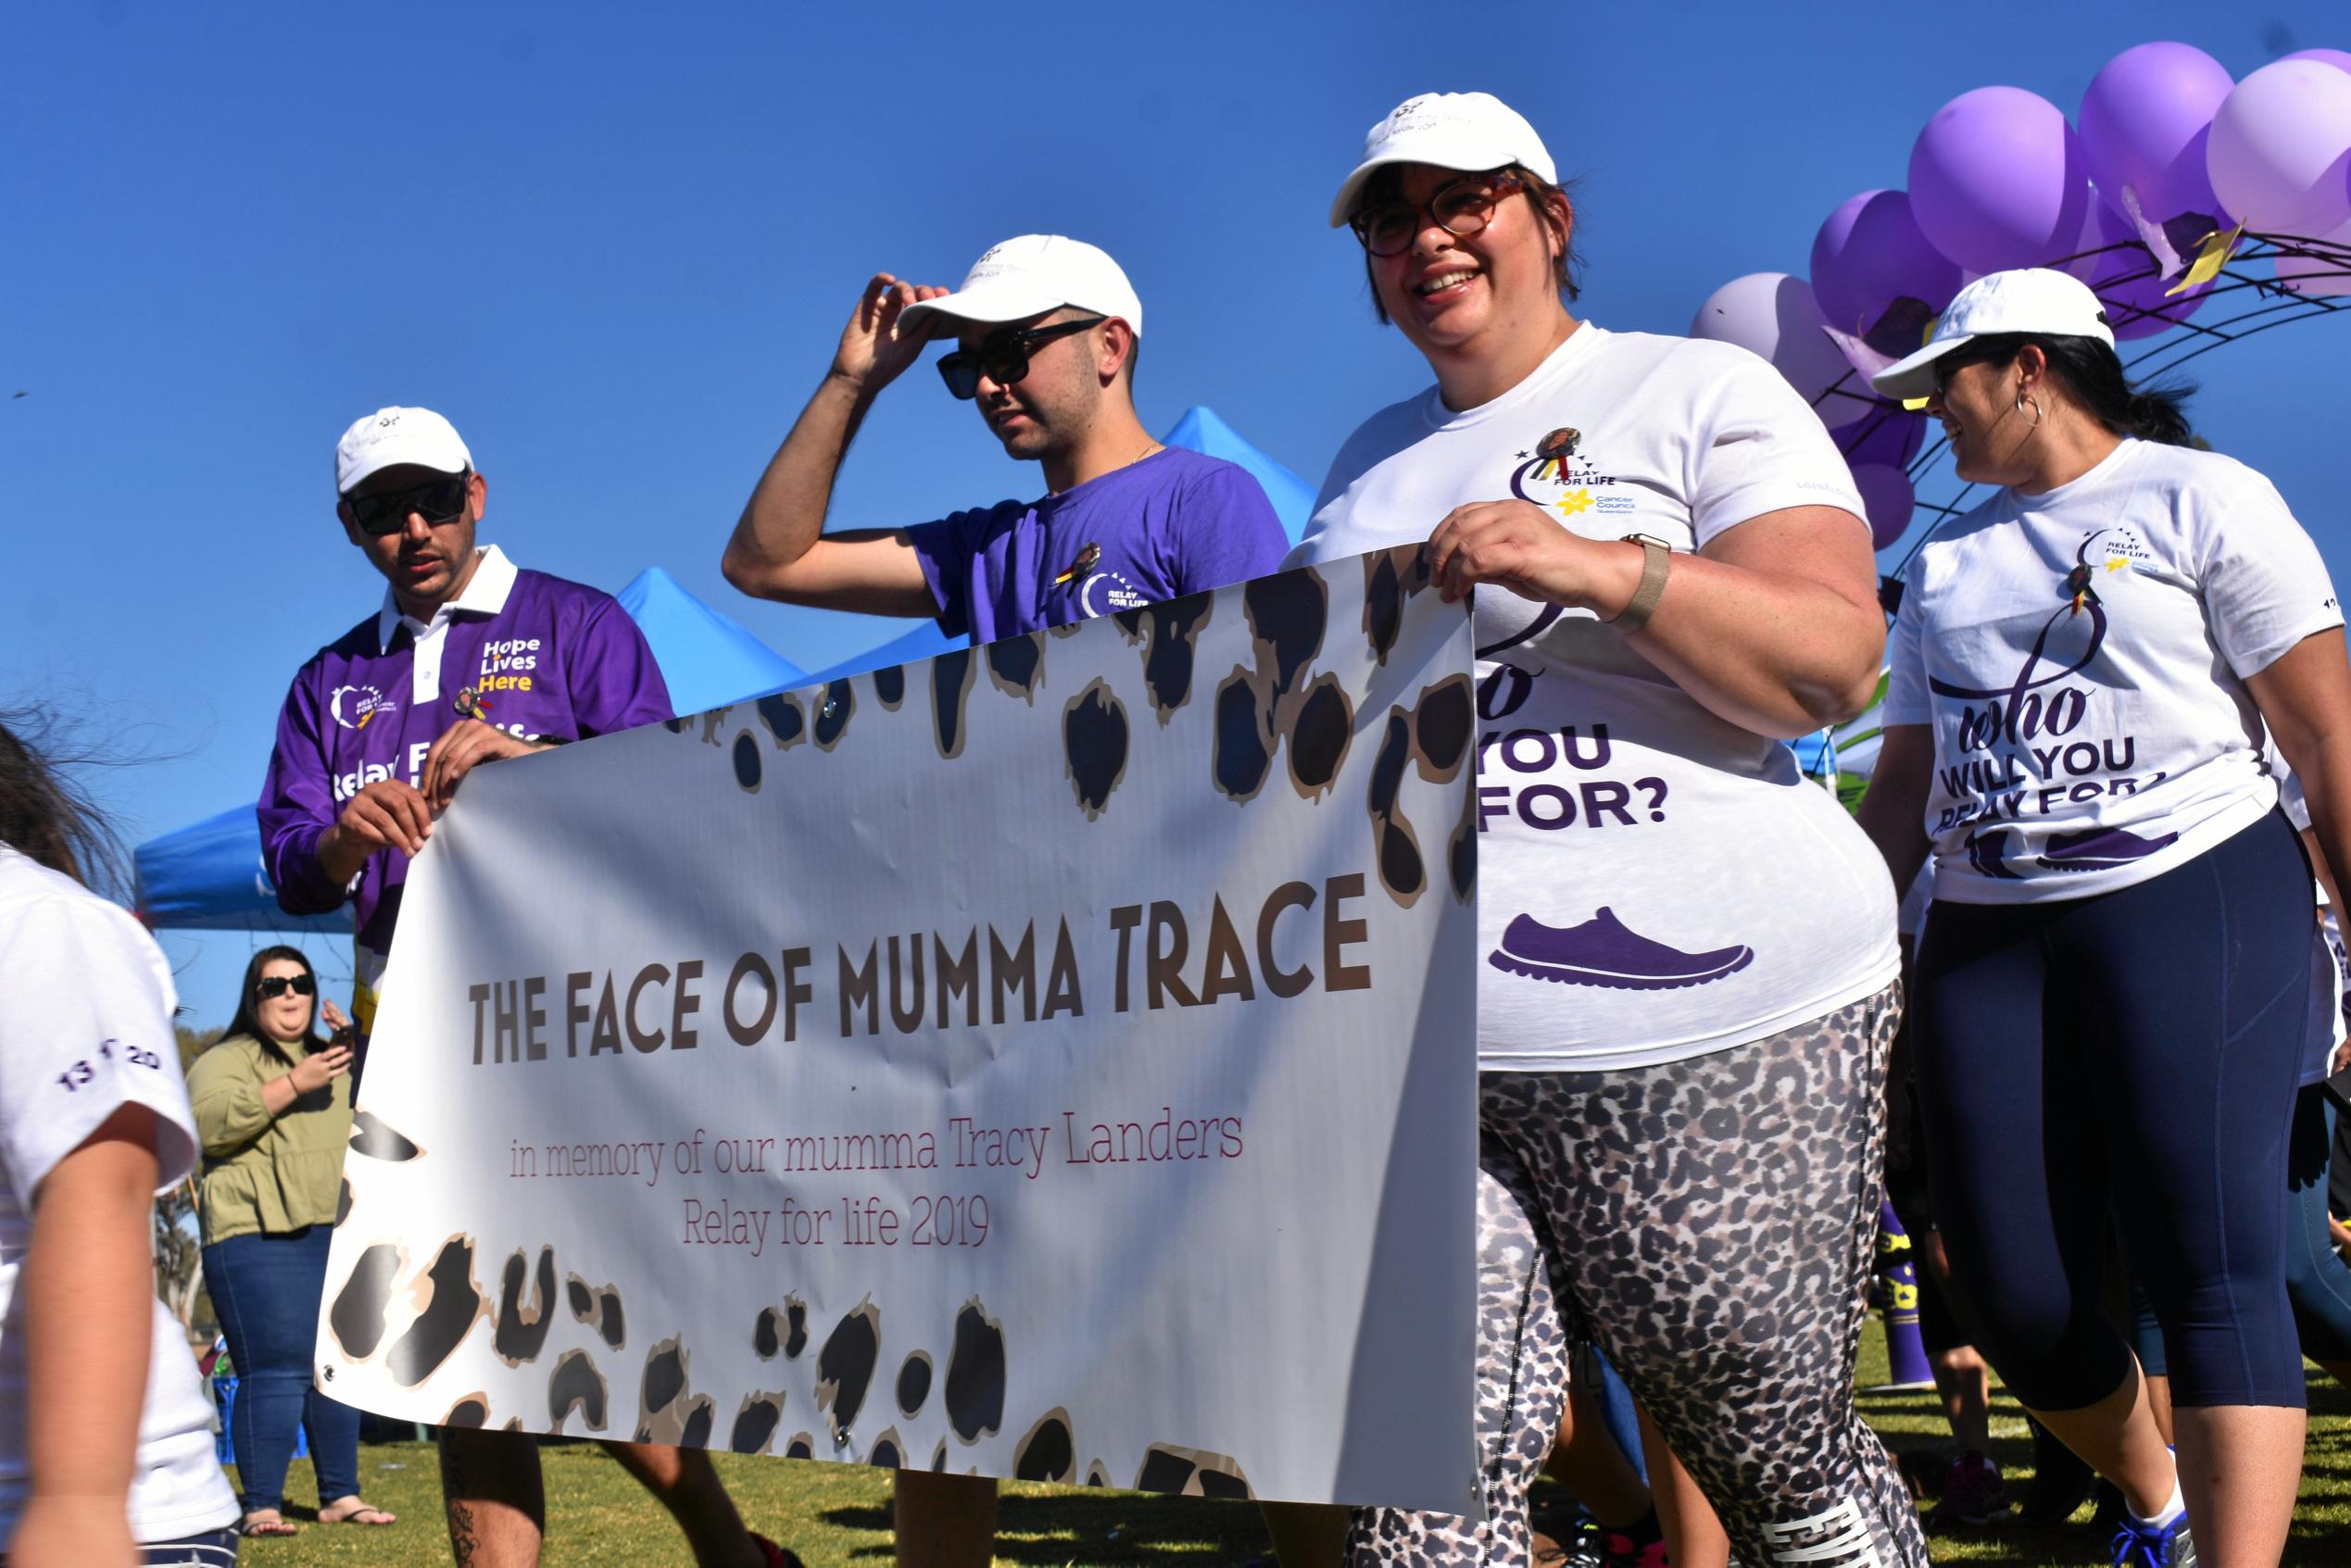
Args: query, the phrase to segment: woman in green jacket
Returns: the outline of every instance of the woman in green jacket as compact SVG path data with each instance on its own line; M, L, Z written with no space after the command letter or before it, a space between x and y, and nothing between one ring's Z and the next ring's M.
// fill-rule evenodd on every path
M189 1090L205 1151L201 1185L204 1273L240 1380L232 1424L247 1537L295 1534L280 1511L297 1427L308 1432L318 1482L321 1522L389 1525L394 1518L359 1497L357 1457L358 1413L311 1387L311 1354L350 1122L350 1025L332 1001L319 998L315 973L297 948L263 948L248 965L237 1011L222 1037L199 1056L189 1073ZM316 1002L331 1033L322 1037L314 1026Z

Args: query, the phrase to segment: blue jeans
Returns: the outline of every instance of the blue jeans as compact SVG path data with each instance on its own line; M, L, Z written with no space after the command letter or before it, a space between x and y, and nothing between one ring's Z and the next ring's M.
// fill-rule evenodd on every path
M313 1389L311 1363L331 1237L329 1226L314 1225L286 1234L237 1236L204 1248L202 1261L207 1287L223 1330L239 1384L230 1430L246 1512L279 1509L298 1427L308 1432L321 1504L358 1494L358 1412Z

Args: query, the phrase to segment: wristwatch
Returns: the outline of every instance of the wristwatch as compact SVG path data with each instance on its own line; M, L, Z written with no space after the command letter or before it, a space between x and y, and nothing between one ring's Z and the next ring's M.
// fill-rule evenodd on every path
M1623 541L1641 545L1644 552L1644 567L1636 591L1620 613L1606 622L1627 634L1639 630L1648 622L1660 600L1668 576L1670 546L1666 541L1651 535L1637 533L1625 535Z

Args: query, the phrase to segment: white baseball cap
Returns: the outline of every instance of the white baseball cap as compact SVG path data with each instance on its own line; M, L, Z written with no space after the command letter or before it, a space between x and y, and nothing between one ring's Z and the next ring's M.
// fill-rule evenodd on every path
M1404 101L1367 132L1360 163L1341 184L1328 220L1333 229L1346 224L1364 183L1381 166L1401 163L1422 163L1464 172L1479 172L1515 163L1556 184L1555 166L1530 122L1499 99L1486 93L1421 94Z
M446 473L464 472L472 467L469 449L448 420L430 409L392 406L352 422L335 448L337 494L346 495L375 471L398 465L413 465Z
M1964 286L1939 318L1928 345L1870 378L1875 390L1887 396L1905 400L1923 398L1935 391L1934 362L1981 336L2019 333L2094 338L2112 348L2116 343L2103 306L2090 286L2069 274L2048 269L2021 269L1990 273Z
M899 319L901 331L935 314L986 324L1020 320L1067 306L1124 320L1138 340L1142 333L1142 306L1123 270L1107 253L1089 244L1058 235L1032 234L1013 237L990 247L974 262L959 289L943 297L908 307Z

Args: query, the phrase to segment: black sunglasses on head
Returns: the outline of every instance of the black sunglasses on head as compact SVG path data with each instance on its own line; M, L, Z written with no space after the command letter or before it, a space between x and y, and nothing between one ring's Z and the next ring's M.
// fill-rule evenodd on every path
M987 333L977 345L950 352L937 360L937 368L951 395L961 400L974 399L982 374L1000 385L1017 384L1028 373L1031 352L1044 344L1102 323L1108 317L1096 317L1026 328L1005 328Z
M353 525L369 536L381 537L403 532L411 514L421 515L429 526L439 526L456 520L464 510L470 488L471 470L455 475L444 476L405 490L344 496Z
M265 977L257 983L256 990L263 999L276 1000L291 990L295 996L307 997L315 995L316 985L313 976L306 974L299 975Z

